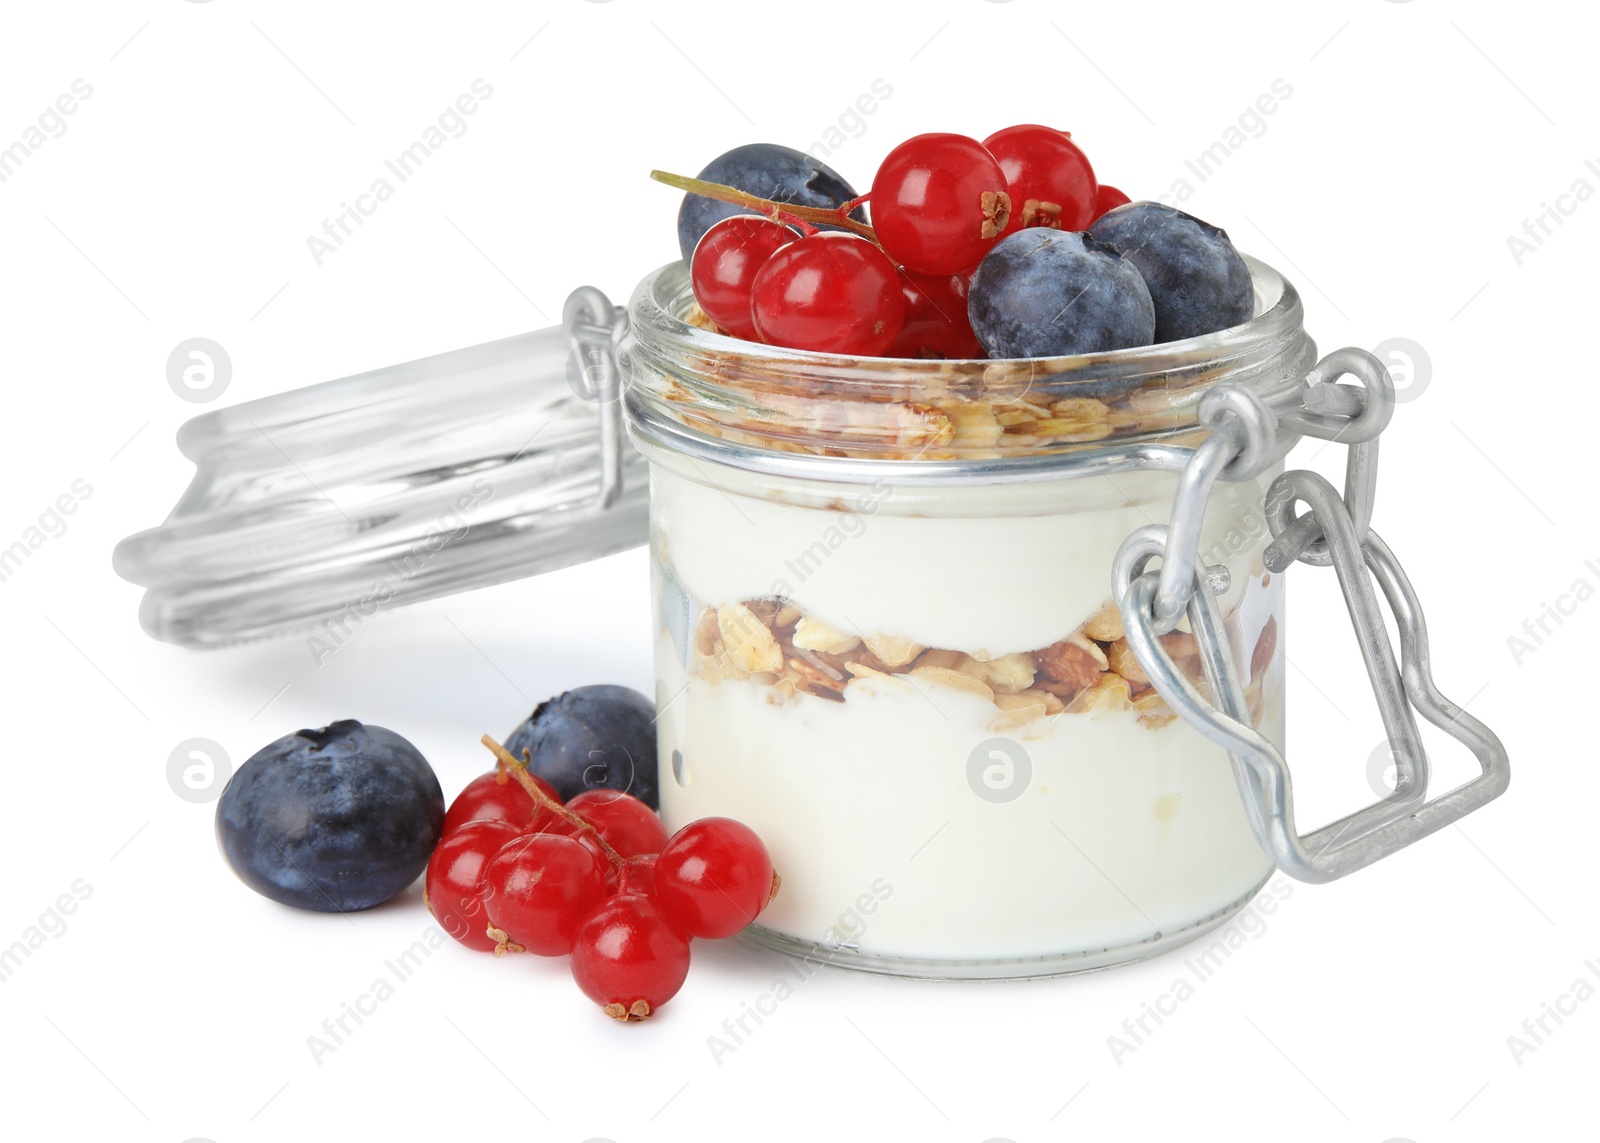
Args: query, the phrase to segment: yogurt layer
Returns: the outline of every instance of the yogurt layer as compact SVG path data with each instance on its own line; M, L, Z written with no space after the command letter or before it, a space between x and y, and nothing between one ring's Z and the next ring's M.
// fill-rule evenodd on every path
M839 631L860 635L889 634L986 658L1046 646L1078 627L1110 597L1112 560L1123 540L1138 527L1168 520L1175 478L1169 473L1141 473L1019 486L940 489L936 500L885 485L788 488L771 481L764 494L751 494L742 475L721 467L689 478L657 462L652 473L652 523L658 552L693 598L714 603L780 596ZM1220 601L1224 610L1234 606L1267 534L1261 507L1267 474L1260 481L1216 485L1200 547L1207 561L1228 566L1234 584Z
M1192 926L1252 893L1273 867L1250 833L1226 754L1178 721L1152 730L1128 712L1067 714L1001 738L990 730L995 708L984 699L907 676L854 681L839 703L809 697L781 704L758 682L686 677L669 636L658 647L661 674L662 812L669 831L704 815L732 816L762 835L785 882L760 925L810 944L876 955L936 960L1050 957L1129 946ZM1263 731L1281 740L1282 701L1272 700L1263 720Z

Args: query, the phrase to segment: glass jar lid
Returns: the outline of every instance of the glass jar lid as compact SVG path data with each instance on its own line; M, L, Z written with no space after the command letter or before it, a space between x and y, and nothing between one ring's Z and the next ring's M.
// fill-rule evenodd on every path
M647 536L647 478L644 460L615 429L615 378L600 377L595 339L613 337L614 313L599 291L585 290L569 301L567 324L307 387L202 415L179 429L179 449L196 464L196 474L163 525L123 539L112 556L118 575L147 589L140 608L141 626L156 639L194 647L215 646L318 625L348 626L382 609L552 570L639 545Z

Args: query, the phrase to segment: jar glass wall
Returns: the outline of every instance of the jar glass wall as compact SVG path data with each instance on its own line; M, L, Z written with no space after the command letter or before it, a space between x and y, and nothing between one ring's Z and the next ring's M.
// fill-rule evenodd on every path
M695 327L681 266L656 273L636 294L626 363L632 433L649 461L662 811L669 829L711 814L744 820L765 839L785 884L752 935L830 962L885 972L961 977L1027 976L1086 969L1150 954L1202 933L1249 899L1272 869L1251 833L1226 754L1175 717L1129 653L1110 591L1112 556L1131 530L1168 519L1176 473L1134 459L1197 440L1193 409L1205 387L1225 378L1267 390L1303 373L1313 356L1291 288L1256 263L1259 316L1244 328L1151 351L1016 363L857 361L755 347ZM1207 562L1227 567L1230 587L1219 600L1258 728L1283 743L1282 581L1263 570L1265 490L1279 466L1251 481L1217 487L1200 547ZM1182 629L1165 638L1178 661L1204 687L1192 638Z

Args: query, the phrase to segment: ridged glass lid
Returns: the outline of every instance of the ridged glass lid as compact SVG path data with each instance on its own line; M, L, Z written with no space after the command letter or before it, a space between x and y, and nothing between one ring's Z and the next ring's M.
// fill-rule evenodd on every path
M327 624L331 634L380 610L575 564L643 543L647 534L647 467L617 428L613 310L598 291L587 290L569 300L567 329L555 327L332 381L202 415L181 426L177 443L198 471L163 525L124 539L113 553L117 574L147 589L139 614L143 628L156 639L195 647L212 646Z

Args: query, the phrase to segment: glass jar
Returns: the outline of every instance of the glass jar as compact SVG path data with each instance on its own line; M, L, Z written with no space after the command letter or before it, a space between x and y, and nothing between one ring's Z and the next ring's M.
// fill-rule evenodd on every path
M1205 436L1195 420L1201 395L1223 380L1264 393L1301 378L1316 359L1295 290L1271 268L1252 260L1258 316L1235 330L1136 351L1028 361L909 361L841 358L754 345L700 327L682 264L661 269L637 288L623 360L631 437L650 463L650 520L663 815L669 831L701 816L724 815L749 823L767 842L784 887L751 932L772 946L853 968L930 977L1024 977L1090 969L1154 954L1200 935L1246 904L1274 868L1253 835L1227 753L1176 717L1130 654L1112 591L1112 560L1131 531L1170 518L1178 472L1161 461ZM1199 552L1229 578L1219 602L1256 730L1283 747L1283 580L1265 570L1266 492L1294 438L1284 434L1272 462L1255 479L1217 486L1204 519ZM1206 687L1194 637L1184 623L1161 640L1193 682Z

